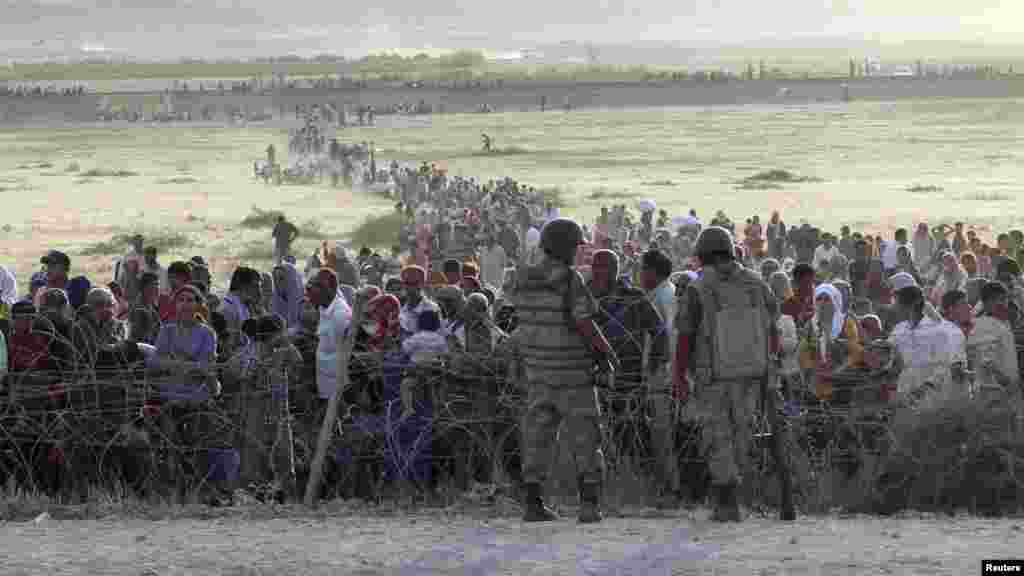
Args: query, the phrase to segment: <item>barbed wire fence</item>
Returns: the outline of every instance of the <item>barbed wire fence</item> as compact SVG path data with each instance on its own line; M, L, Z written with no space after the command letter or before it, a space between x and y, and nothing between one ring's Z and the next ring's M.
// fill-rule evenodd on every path
M240 486L271 485L294 499L307 479L324 410L316 401L315 384L291 367L261 363L250 377L230 384L216 398L194 393L196 386L174 377L154 376L140 359L116 367L14 372L7 376L0 399L0 475L26 489L82 499L100 486L184 501L207 491L223 493ZM1018 400L972 404L957 412L902 418L879 394L892 375L853 370L833 376L833 398L823 401L804 396L783 413L798 505L807 513L838 507L863 508L880 504L886 506L1006 508L1024 502L1024 444ZM518 466L520 421L525 391L508 374L509 358L500 353L481 357L458 352L428 366L412 366L398 353L357 353L351 358L351 382L331 436L324 495L358 495L378 500L444 489L463 492L477 483L515 486ZM651 448L649 402L675 402L668 393L647 389L621 390L602 388L603 413L603 447L608 465L605 500L610 508L641 503L650 489ZM774 468L766 438L784 431L770 430L764 413L754 412L749 493L754 505L775 506ZM675 457L686 482L702 482L701 416L688 403L675 427ZM575 473L563 449L549 488L556 503L575 499ZM415 410L404 418L399 391L403 378L416 381ZM46 333L50 343L75 344L55 333ZM214 367L227 374L230 361Z

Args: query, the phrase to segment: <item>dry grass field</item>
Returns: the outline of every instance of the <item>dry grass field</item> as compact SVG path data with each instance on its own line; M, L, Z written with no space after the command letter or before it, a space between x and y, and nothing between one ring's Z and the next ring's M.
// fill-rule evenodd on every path
M380 161L432 161L448 167L452 174L481 178L510 176L540 187L559 188L567 213L589 220L605 205L650 197L674 214L695 207L704 218L721 208L737 219L778 209L790 224L804 218L835 228L842 224L881 234L924 218L933 222L966 219L988 237L993 230L1020 225L1014 207L1020 193L1021 139L1024 111L1020 100L986 99L777 106L603 110L382 118L378 125L338 132L342 141L373 141ZM254 207L283 211L307 233L298 248L304 256L322 239L344 238L368 218L386 216L393 206L387 199L327 186L268 186L252 178L252 164L270 143L286 151L286 129L283 125L223 126L56 126L0 129L0 197L6 200L0 220L1 259L25 279L46 247L62 248L74 257L76 270L103 276L124 242L116 237L141 231L166 250L163 260L199 253L213 262L220 284L239 261L264 265L270 256L269 228L241 226ZM758 172L786 169L803 182L756 179ZM494 136L497 154L479 153L481 132Z

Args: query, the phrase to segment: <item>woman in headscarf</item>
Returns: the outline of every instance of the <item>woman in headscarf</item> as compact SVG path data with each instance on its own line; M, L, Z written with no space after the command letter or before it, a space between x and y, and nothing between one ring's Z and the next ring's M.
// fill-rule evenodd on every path
M941 306L941 300L943 295L948 292L955 290L966 290L967 273L962 268L959 261L956 256L952 251L947 251L942 254L942 266L941 273L936 284L930 294L929 301L935 306Z
M912 239L913 252L913 261L917 268L923 270L931 263L937 247L937 243L931 233L927 223L921 222L916 229Z
M812 322L817 338L817 359L815 385L815 394L819 400L826 401L832 398L833 386L829 376L848 367L861 366L863 362L863 349L856 322L843 313L843 300L840 292L833 284L821 284L815 290L815 314ZM840 338L846 340L845 349L838 347Z
M401 305L397 297L390 294L382 294L368 301L365 320L362 328L370 335L366 344L368 350L372 352L381 352L393 349L397 345L400 331L399 316Z
M13 273L6 267L0 265L0 301L8 310L19 300L16 279Z
M783 388L786 397L790 398L790 393L799 381L800 375L800 368L797 355L799 344L799 336L795 320L792 316L785 314L780 314L777 324L780 334L781 345L780 364L780 375L783 380ZM791 298L793 293L790 280L787 274L782 271L775 271L768 279L769 285L781 308L782 303Z
M304 279L302 275L294 265L287 262L283 262L275 266L273 273L273 295L270 308L272 313L279 316L285 320L287 328L290 333L297 331L300 324L303 300L305 296Z

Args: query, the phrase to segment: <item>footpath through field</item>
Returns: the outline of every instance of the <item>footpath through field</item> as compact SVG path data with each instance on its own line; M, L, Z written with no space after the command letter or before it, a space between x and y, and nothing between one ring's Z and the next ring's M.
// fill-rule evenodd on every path
M598 526L579 527L571 519L548 525L522 525L514 515L450 514L432 511L413 515L389 515L364 511L306 517L258 518L242 514L214 518L153 521L140 519L62 520L47 518L0 525L0 570L3 574L266 575L419 575L423 574L494 575L583 575L826 574L979 574L981 559L1024 557L1024 520L957 517L913 516L886 519L863 517L815 517L787 525L769 519L753 518L740 525L709 524L703 512L662 515L640 512L624 518L610 518Z

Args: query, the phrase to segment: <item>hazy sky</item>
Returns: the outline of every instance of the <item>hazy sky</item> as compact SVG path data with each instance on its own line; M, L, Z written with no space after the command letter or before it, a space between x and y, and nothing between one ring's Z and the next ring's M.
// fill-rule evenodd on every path
M812 36L867 38L889 42L920 39L1017 44L1024 36L1024 0L689 0L514 0L509 2L453 0L163 0L0 0L0 60L74 51L105 51L141 57L228 57L299 53L333 52L354 55L388 49L475 47L503 50L565 40L617 43L644 40L677 41L687 46Z

